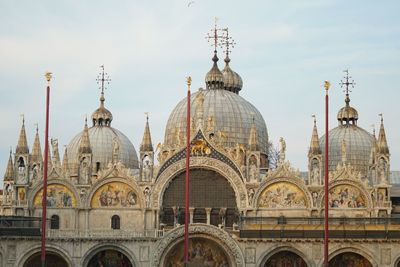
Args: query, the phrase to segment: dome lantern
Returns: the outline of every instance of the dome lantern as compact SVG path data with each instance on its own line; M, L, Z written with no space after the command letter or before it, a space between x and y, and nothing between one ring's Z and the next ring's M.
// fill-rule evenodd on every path
M232 70L229 65L230 61L229 54L231 52L229 49L234 47L235 43L233 39L229 35L228 27L222 30L225 32L223 44L225 47L225 52L226 56L224 62L225 60L225 67L222 71L223 76L224 80L224 89L235 93L238 94L239 92L242 88L243 84L242 79L239 74Z
M100 103L100 107L93 112L92 117L93 126L111 126L111 122L113 118L112 113L107 109L106 109L104 105L105 99L104 95L105 83L109 83L111 80L108 75L108 74L104 72L104 65L101 66L102 71L99 75L97 79L97 82L101 84L100 88L101 90Z
M349 74L348 70L345 70L346 76L344 77L345 81L341 81L340 84L341 87L345 86L346 87L344 91L346 94L345 103L346 103L344 107L340 109L337 115L337 119L338 119L340 125L349 124L357 125L358 115L358 113L356 109L350 106L350 100L349 93L350 91L349 86L352 86L353 89L355 84L354 80L350 81L348 81L352 78Z

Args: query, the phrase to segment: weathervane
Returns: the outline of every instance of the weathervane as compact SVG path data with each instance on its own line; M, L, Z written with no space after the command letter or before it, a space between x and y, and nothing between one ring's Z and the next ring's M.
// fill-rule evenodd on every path
M338 84L342 87L342 89L344 85L345 86L347 87L342 91L346 93L346 96L349 96L349 92L351 92L351 90L349 88L350 85L353 89L355 84L356 86L356 84L352 78L353 77L349 76L349 72L347 68L346 70L342 71L346 73L346 76L344 77L345 81L340 80L342 81ZM352 79L351 81L350 83L350 79Z
M205 37L209 43L212 39L213 41L214 42L210 45L213 46L214 46L214 53L218 52L217 51L217 47L220 43L218 42L219 38L224 38L224 36L217 34L219 33L217 32L222 30L217 28L217 23L218 19L216 16L215 19L214 30L213 28L209 34L208 32L206 37Z
M98 84L100 84L99 90L100 88L101 90L101 94L104 95L104 90L108 88L105 87L105 83L109 84L109 83L111 80L108 74L109 73L105 73L104 65L101 65L100 67L102 71L99 74L96 80Z
M226 55L227 59L229 57L229 53L232 51L228 48L234 48L236 44L233 38L229 36L229 32L228 28L225 28L221 30L224 32L223 39L221 43L221 46L225 46L225 50L224 51Z

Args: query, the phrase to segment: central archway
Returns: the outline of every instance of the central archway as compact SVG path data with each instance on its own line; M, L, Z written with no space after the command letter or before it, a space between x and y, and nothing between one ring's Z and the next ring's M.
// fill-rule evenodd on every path
M373 266L370 261L361 255L353 252L345 252L339 254L332 258L329 262L329 266L332 267L353 266L373 267Z
M105 249L98 252L94 255L92 257L89 261L87 267L102 267L106 266L121 267L134 267L134 265L133 265L125 254L119 251L112 249Z
M46 266L68 267L70 267L64 258L59 255L56 253L47 251L46 254ZM42 253L38 252L28 258L24 264L23 267L40 267L42 266L41 261L41 254Z
M280 251L271 256L265 263L262 267L282 267L291 266L302 267L306 267L308 266L302 257L301 257L295 253L290 251Z
M211 214L207 215L205 210L208 209L218 213L218 220L210 220L210 223L215 223L215 225L222 224L229 227L235 222L238 216L236 198L235 192L226 178L216 171L207 169L195 168L190 171L190 177L191 181L190 188L190 207L194 208L193 213L194 217L192 222L200 222L205 223L207 220L207 216L211 216ZM168 225L174 225L174 219L176 223L183 224L185 200L185 172L180 172L173 178L168 186L164 191L163 200L162 222Z

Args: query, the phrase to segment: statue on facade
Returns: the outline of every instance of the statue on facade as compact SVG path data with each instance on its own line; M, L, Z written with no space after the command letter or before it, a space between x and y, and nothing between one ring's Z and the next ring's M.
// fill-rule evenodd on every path
M199 90L199 91L195 99L195 108L196 126L198 128L203 128L203 117L204 109L203 111L204 97L203 90Z
M146 207L146 208L150 208L150 200L151 192L149 187L146 187L144 190L145 203Z
M342 139L341 150L342 163L345 163L347 160L346 142L347 141L343 140Z
M286 143L283 137L281 137L280 139L280 143L279 160L279 165L282 165L285 161L286 147Z
M388 182L387 179L387 164L384 158L380 158L379 161L378 169L379 175L379 183L384 184L386 184Z
M248 198L249 204L250 206L252 202L255 194L255 190L252 188L250 188L248 192Z
M118 161L119 155L119 142L117 137L115 137L113 138L112 151L113 151L112 158L113 163L116 163Z
M222 226L225 226L226 210L226 208L220 208L219 213L219 218Z
M319 161L315 159L312 160L311 175L311 179L310 184L318 184L318 182L320 179L320 174Z
M82 184L87 184L89 180L89 166L88 162L86 158L84 158L81 163L80 168L79 175L80 173L80 180Z
M148 181L150 180L151 170L151 162L149 158L148 157L145 157L144 161L143 159L143 177L144 181Z

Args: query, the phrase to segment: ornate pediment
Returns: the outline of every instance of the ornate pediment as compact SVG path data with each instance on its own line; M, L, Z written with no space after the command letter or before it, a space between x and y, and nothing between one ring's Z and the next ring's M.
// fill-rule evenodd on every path
M132 171L128 168L126 168L120 161L116 163L109 163L106 169L100 170L97 175L97 180L101 180L108 177L119 177L134 178L132 175Z
M209 141L204 135L200 129L190 143L190 157L194 158L197 157L213 158L221 161L227 164L239 174L239 176L242 176L239 167L227 156L223 153L217 150ZM185 158L186 158L186 148L182 148L166 160L159 170L156 179L170 166L175 163Z
M347 164L339 163L336 168L336 170L329 173L329 177L330 181L333 181L343 179L353 180L361 182L362 180L362 176L360 172L355 170L354 169L351 165Z
M266 176L266 178L267 180L280 177L287 177L300 178L300 172L298 169L294 169L291 165L289 161L286 161L278 166L277 168L273 170L269 170Z

